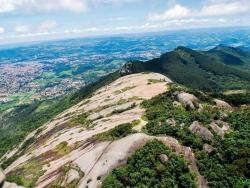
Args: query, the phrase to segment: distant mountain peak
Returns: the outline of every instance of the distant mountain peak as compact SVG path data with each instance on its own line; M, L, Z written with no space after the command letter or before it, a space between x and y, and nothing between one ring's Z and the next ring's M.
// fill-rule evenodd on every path
M190 48L183 46L177 46L179 47L175 48L175 52L177 50L192 50Z
M245 66L245 62L244 58L247 57L240 49L235 48L218 46L217 48L222 48L217 50L216 49L208 51L199 51L193 50L186 47L180 46L173 50L173 51L162 54L159 58L156 58L149 61L144 62L136 61L131 61L124 65L120 71L121 75L131 74L135 73L144 72L155 72L163 74L169 77L179 83L192 87L204 90L208 90L221 89L225 86L225 82L227 82L229 88L231 84L234 84L229 81L236 77L240 80L238 84L247 83L250 88L250 75L243 67ZM227 81L215 82L214 79L217 78L219 80L223 78L224 81L226 76Z

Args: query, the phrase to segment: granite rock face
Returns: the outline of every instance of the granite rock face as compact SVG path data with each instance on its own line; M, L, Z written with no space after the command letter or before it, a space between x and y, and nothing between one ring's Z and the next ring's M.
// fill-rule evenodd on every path
M193 132L194 133L198 134L201 138L208 140L212 140L213 136L213 135L207 128L202 125L197 121L194 122L190 125L189 130Z
M221 138L224 138L224 135L231 130L230 129L230 128L228 123L221 121L217 120L219 121L213 121L210 125L210 126L217 135L221 136Z
M169 161L169 159L167 155L165 154L161 154L160 153L159 158L162 163L165 163Z
M0 168L0 187L3 187L4 182L5 178L5 176Z
M183 92L179 93L177 93L175 94L178 101L187 108L189 109L193 109L191 110L198 108L199 108L198 99L197 97L191 94Z
M222 100L216 99L214 99L214 103L215 102L217 107L226 109L230 109L228 110L232 109L232 106L226 102Z

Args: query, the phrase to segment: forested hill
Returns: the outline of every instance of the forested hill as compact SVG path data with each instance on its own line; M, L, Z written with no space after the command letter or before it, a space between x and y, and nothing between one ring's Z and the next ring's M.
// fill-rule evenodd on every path
M175 81L181 84L198 89L209 91L218 91L232 89L243 89L250 88L250 53L246 51L239 48L228 47L220 45L215 48L208 51L197 51L184 47L179 47L172 51L164 54L157 58L145 62L135 61L131 61L124 65L124 66L121 70L121 74L128 74L148 71L151 72L157 72L166 75Z

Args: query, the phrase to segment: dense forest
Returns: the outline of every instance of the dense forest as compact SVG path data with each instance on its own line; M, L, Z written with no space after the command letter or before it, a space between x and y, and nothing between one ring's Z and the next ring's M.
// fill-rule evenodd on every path
M168 187L191 188L197 188L195 175L190 172L187 162L182 158L178 156L168 148L164 144L159 141L154 140L154 141L149 142L129 158L126 166L117 168L107 177L103 184L102 188L109 188L113 187L117 188L142 187ZM159 159L161 155L166 156L168 160L164 161Z
M212 107L212 103L209 96L199 98L203 105L207 105L206 109L200 112L196 110L191 110L180 107L173 107L173 103L174 99L173 94L175 90L174 86L171 91L143 103L143 105L146 109L146 116L148 123L144 131L148 134L155 135L169 135L178 139L183 145L191 147L195 152L198 162L200 172L207 178L209 186L214 188L231 187L239 188L240 187L250 187L250 168L249 164L250 148L250 107L245 107L239 108L225 116L224 115L226 112L221 109ZM215 135L213 140L208 140L201 138L196 134L191 132L187 127L194 121L198 121L208 128L211 121L221 119L222 120L230 124L232 131L225 135L224 139ZM204 144L209 144L214 148L212 153L208 153L203 149ZM166 119L174 118L178 126L172 126L167 123ZM238 96L242 99L248 100L249 94ZM227 96L225 100L232 102Z
M180 47L176 48L175 50L161 55L160 58L156 58L149 61L144 62L136 61L132 61L125 65L123 70L123 74L128 74L146 71L153 72L158 72L167 76L178 83L197 89L215 92L223 90L236 89L243 89L250 88L250 53L241 50L237 48L225 47L221 46L216 48L209 51L197 51L189 49L190 48ZM230 59L232 63L228 64L228 59Z

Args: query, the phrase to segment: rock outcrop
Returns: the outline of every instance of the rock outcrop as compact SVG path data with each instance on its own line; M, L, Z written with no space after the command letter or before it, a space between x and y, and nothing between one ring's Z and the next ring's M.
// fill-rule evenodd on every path
M0 188L2 188L5 180L5 176L3 172L2 172L0 168Z
M171 118L172 119L167 119L166 122L167 124L173 127L177 126L176 125L176 121L175 120Z
M216 99L214 99L214 101L217 107L226 109L231 110L232 108L232 106L226 102L222 100Z
M214 151L214 149L211 145L207 144L204 144L203 149L208 153L210 153Z
M165 154L161 154L160 153L159 158L162 163L167 163L169 160L168 156Z
M175 93L175 95L178 101L187 108L189 109L193 109L191 110L198 108L199 108L198 99L198 98L191 94L183 92L179 93Z
M197 121L194 122L190 125L189 130L190 130L194 133L198 134L201 138L208 140L212 140L213 136L213 134L205 127Z
M230 128L228 123L221 121L217 120L219 121L213 121L210 125L210 126L216 134L222 137L223 139L224 137L224 136L229 130L230 132Z

